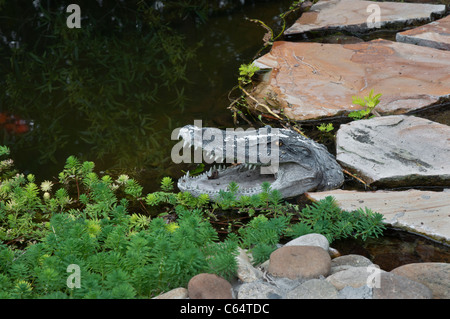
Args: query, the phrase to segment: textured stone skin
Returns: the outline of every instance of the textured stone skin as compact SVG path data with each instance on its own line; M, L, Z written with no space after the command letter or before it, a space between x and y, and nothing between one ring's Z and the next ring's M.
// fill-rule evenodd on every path
M327 190L336 188L342 185L344 178L342 169L333 157L324 146L291 130L266 127L253 131L235 132L234 144L229 144L230 139L226 131L212 128L200 128L196 126L189 125L182 128L179 135L187 145L202 149L206 158L217 156L216 163L234 163L237 145L245 145L245 163L225 168L216 168L193 178L187 175L182 177L178 180L178 188L182 191L186 191L195 196L202 194L207 194L214 200L219 194L220 190L226 191L230 182L235 182L240 186L235 196L238 198L243 195L249 196L261 192L261 183L267 181L271 183L271 188L279 191L284 198L293 197L314 190ZM260 151L263 146L273 154L278 154L278 158L271 158L277 161L277 171L272 174L263 173L263 169L268 169L269 166L263 166L264 162ZM211 133L215 135L214 139L209 137Z

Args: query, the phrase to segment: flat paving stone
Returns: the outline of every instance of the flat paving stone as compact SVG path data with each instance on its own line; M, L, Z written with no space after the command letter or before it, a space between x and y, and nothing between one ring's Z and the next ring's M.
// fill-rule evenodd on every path
M450 186L450 126L413 116L400 115L376 117L366 120L355 121L341 125L336 135L336 159L343 166L353 172L367 183L385 187L414 186Z
M380 103L376 108L377 112L383 115L390 114L400 114L437 104L442 104L450 99L450 52L431 48L385 40L373 40L368 42L348 44L297 43L281 41L275 42L270 52L254 61L255 65L267 70L258 84L252 94L260 103L270 103L274 112L282 112L292 120L299 121L344 115L363 108L352 104L352 96L367 96L373 88L375 94L381 93ZM263 113L267 112L260 105L256 111Z
M303 13L299 19L289 28L285 32L285 36L296 36L304 33L308 31L322 31L332 29L360 33L387 27L400 27L417 23L425 23L432 20L434 15L439 16L444 14L446 10L445 5L424 4L418 3L382 2L351 0L330 0L326 1L322 0L312 6L308 12ZM377 13L379 7L379 25L371 16Z
M450 16L441 19L419 27L415 28L402 32L396 34L396 41L401 42L424 46L430 47L443 50L450 50Z
M333 196L337 201L339 206L344 210L351 211L361 208L367 207L376 212L383 214L386 223L412 232L426 235L432 238L450 243L450 190L442 192L413 190L403 191L383 191L367 192L359 191L337 190L321 192L310 192L305 194L310 200L317 201L323 199L328 196Z

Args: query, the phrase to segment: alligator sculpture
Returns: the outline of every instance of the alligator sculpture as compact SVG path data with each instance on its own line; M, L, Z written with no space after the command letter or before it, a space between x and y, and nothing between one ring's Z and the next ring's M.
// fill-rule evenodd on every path
M340 187L344 180L342 169L331 153L322 145L289 129L277 129L266 126L257 130L227 131L210 128L203 128L188 124L179 130L178 138L182 137L183 150L188 150L190 155L192 146L195 152L202 152L203 160L210 164L216 163L208 171L196 176L190 176L189 172L178 180L178 188L182 191L186 191L195 196L202 194L208 194L213 201L219 194L220 190L226 190L230 182L236 182L239 187L235 194L238 198L243 195L249 196L262 192L261 183L268 181L271 185L271 189L276 189L280 191L283 198L293 197L309 191L319 191L328 190Z

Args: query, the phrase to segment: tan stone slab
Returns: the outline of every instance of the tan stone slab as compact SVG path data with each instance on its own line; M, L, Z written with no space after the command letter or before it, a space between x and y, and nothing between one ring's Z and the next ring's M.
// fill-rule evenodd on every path
M442 192L411 190L394 192L390 191L362 192L358 191L336 190L316 193L312 192L306 193L307 197L313 201L317 201L329 196L333 196L337 201L340 207L345 210L350 211L367 207L376 212L383 214L385 218L385 222L393 226L405 229L416 233L423 234L436 239L450 242L450 188Z
M268 100L273 105L277 103L287 116L296 121L341 115L363 108L352 104L352 95L367 96L372 88L377 93L382 93L381 101L376 110L381 114L401 114L441 102L450 98L450 52L408 44L382 40L374 40L369 42L342 45L336 44L276 42L270 52L254 61L258 67L272 69L263 78L262 82L257 85L254 96L264 103Z
M441 15L445 13L445 5L439 5L415 3L382 2L351 0L322 0L312 6L310 10L302 15L292 26L285 31L285 35L290 36L300 34L309 31L327 30L330 29L345 30L357 32L362 32L379 28L386 27L393 24L397 26L411 24L417 22L424 22L431 21L432 14ZM376 12L370 6L377 5L379 9L380 26L375 24L371 17Z
M443 50L450 50L450 16L430 23L423 26L412 29L402 32L396 34L396 41L430 47Z

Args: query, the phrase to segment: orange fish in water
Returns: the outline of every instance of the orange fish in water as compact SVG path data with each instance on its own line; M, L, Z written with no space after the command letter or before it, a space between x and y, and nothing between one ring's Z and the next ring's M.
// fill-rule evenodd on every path
M30 128L26 121L15 115L10 115L7 113L2 113L4 112L0 113L0 124L9 134L13 134L18 135L28 132Z

